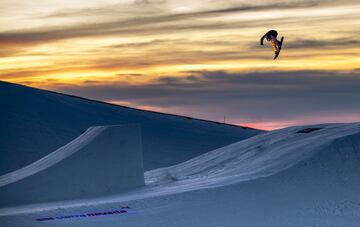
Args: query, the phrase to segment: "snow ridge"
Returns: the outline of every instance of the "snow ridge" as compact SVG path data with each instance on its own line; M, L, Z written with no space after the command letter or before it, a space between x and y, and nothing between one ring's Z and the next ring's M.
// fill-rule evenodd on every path
M360 132L360 123L353 123L349 124L332 124L312 126L313 127L322 128L308 133L297 133L300 131L308 128L308 126L297 126L274 131L253 137L207 153L194 158L185 162L169 167L149 171L145 173L146 183L150 185L156 185L174 182L185 181L191 184L197 185L201 188L220 186L251 180L272 175L289 168L300 162L308 159L332 146L336 139L355 134Z
M311 126L297 126L273 131L253 137L207 153L177 165L145 172L145 187L117 195L82 200L57 202L16 207L11 207L0 209L0 217L4 216L37 212L47 212L60 211L64 209L75 211L79 209L90 210L96 207L110 207L121 204L140 204L155 203L151 206L155 206L166 196L178 195L181 201L186 192L193 192L213 188L220 193L224 185L227 190L233 188L237 191L242 189L237 186L240 184L247 187L257 184L257 189L264 187L268 182L275 182L280 185L276 190L276 196L281 188L286 186L292 190L283 191L287 193L298 192L308 196L309 190L321 190L322 195L325 189L331 188L329 193L321 197L325 202L334 196L330 193L335 191L337 196L358 196L358 174L360 159L360 123L349 123L345 124L326 124ZM254 196L252 188L235 195L241 200L245 200L247 193ZM312 200L303 198L295 203L305 202L303 206L313 206ZM268 191L262 191L266 193L273 193L271 186ZM230 194L226 193L222 196L227 198ZM297 195L288 197L295 200ZM346 184L342 183L346 180Z
M53 152L38 160L29 165L9 173L0 176L0 187L10 184L42 171L55 164L65 159L73 154L85 146L89 143L105 129L106 129L106 126L99 126L95 127L91 127L85 131L85 132L69 143L61 147Z

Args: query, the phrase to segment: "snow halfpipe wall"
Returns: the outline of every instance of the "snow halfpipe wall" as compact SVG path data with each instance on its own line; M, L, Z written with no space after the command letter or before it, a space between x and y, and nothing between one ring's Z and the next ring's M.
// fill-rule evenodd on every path
M0 176L0 207L5 207L28 204L89 198L116 194L130 190L144 185L144 173L142 156L141 133L140 126L135 124L128 125L108 126L102 126L92 127L75 139L69 143L37 161L25 167L9 173Z

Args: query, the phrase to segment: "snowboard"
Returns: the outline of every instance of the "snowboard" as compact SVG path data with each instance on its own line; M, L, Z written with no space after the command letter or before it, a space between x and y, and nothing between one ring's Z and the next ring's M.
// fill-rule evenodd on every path
M275 52L275 56L274 56L273 60L277 59L277 58L279 55L281 51L284 38L285 37L281 37L279 51L277 52Z

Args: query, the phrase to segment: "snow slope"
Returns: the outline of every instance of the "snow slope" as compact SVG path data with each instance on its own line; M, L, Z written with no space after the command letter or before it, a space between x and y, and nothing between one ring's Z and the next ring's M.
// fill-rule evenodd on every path
M308 159L318 153L325 152L334 148L340 139L360 132L360 124L331 124L329 125L317 125L309 127L308 129L317 129L308 133L302 133L303 127L292 127L285 129L277 130L264 134L215 150L174 166L148 171L146 174L148 184L160 184L171 181L190 180L195 179L197 184L221 185L224 183L245 181L268 176L289 168L304 160ZM351 144L356 144L360 141L350 140Z
M145 111L124 107L46 91L0 81L0 175L16 170L38 160L51 152L68 143L92 126L101 125L116 125L134 123L141 124L143 134L144 166L146 170L167 166L179 163L209 151L258 134L263 131L253 129L178 116Z
M55 151L44 157L34 162L29 165L9 173L0 176L0 187L16 182L39 172L45 170L50 167L70 156L88 144L103 131L107 127L103 126L99 126L97 127L92 127L75 139L69 143L61 147Z
M119 195L87 200L72 201L17 207L10 207L0 210L0 222L7 226L151 226L328 226L359 226L360 220L360 123L328 124L310 126L300 126L268 132L210 152L174 166L149 171L145 173L145 187ZM37 222L36 218L43 217L80 214L88 212L114 210L122 206L129 206L137 212L133 214L118 216L114 215L43 222Z
M131 190L138 187L144 186L144 174L141 143L141 131L139 125L131 125L105 126L92 127L73 141L35 162L18 170L0 176L0 207L38 203L42 202L59 201L89 198L112 195Z

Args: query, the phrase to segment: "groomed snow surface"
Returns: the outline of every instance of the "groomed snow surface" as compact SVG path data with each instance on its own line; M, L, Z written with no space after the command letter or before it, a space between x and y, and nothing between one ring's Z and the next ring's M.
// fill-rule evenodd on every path
M140 124L142 133L143 163L145 170L150 170L180 163L207 152L250 137L262 133L260 130L179 116L129 108L67 95L32 88L0 81L0 175L14 171L26 166L42 158L60 147L65 145L86 131L89 127L96 126L121 125L126 124Z
M92 127L68 144L64 146L35 162L17 170L4 175L0 177L0 208L9 206L79 199L87 199L91 198L118 194L144 185L144 174L141 143L141 133L140 126L135 124L128 124L130 125Z
M272 131L209 152L174 166L152 170L145 173L145 181L146 185L122 194L98 198L56 202L4 208L0 210L0 226L200 226L347 226L360 226L360 123L350 123L348 124L329 124L310 126L301 126ZM124 207L130 207L133 212L122 215L104 215L81 218L81 214L92 212L101 212L113 214ZM72 218L43 221L37 221L36 219L50 217L63 217L67 215Z

